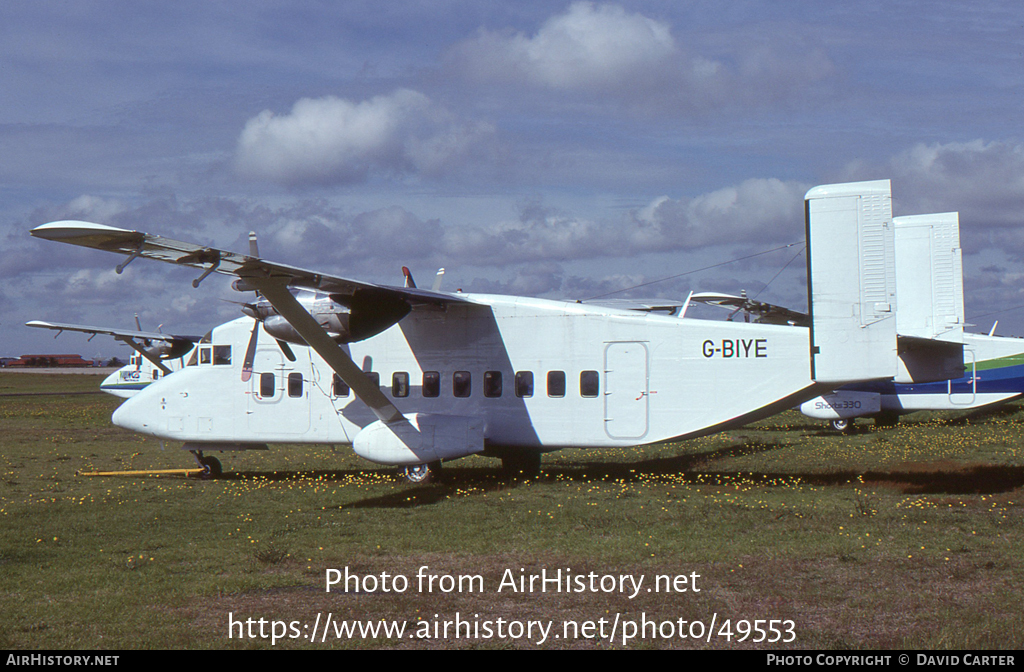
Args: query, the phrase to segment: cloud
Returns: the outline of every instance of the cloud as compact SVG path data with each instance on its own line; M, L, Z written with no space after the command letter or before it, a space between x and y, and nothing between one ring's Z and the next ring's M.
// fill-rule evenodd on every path
M845 171L847 179L875 179L889 177L892 181L895 215L908 215L955 211L960 212L961 238L965 251L975 252L984 247L996 247L1019 258L1024 258L1024 144L1011 141L987 141L979 139L968 142L918 144L897 154L883 165L872 165L861 162L849 164Z
M419 92L400 88L392 93L357 102L331 96L316 99L304 98L297 101L288 115L276 115L267 109L247 122L239 138L235 158L236 171L245 177L293 185L303 183L333 184L365 181L370 174L438 176L452 169L480 143L494 132L488 124L460 120Z
M793 242L801 239L803 226L803 197L809 187L804 183L768 179L748 179L737 185L724 188L689 199L676 200L665 197L658 198L646 207L632 213L637 226L631 236L641 248L651 249L661 246L671 249L694 249L710 245L787 242Z
M828 77L835 69L824 50L804 44L804 40L736 42L715 56L692 53L693 49L679 43L667 23L629 12L617 5L575 1L564 13L550 17L530 37L520 32L480 30L477 35L451 47L442 58L444 68L478 85L512 84L549 91L614 97L636 108L706 111L738 103L759 105L789 97L809 83Z
M631 14L616 5L597 6L589 2L575 2L565 13L549 18L532 37L481 30L475 38L458 44L449 55L472 79L485 80L495 76L526 81L538 86L556 89L584 89L614 84L647 71L664 61L677 51L668 25L637 14Z

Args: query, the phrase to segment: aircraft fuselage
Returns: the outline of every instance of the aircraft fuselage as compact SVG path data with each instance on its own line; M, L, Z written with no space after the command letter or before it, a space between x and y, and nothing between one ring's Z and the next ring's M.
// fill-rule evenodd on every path
M379 376L380 388L403 414L480 419L486 446L551 450L559 448L631 446L709 434L784 410L822 392L810 379L808 328L698 320L540 299L486 295L463 295L473 302L416 310L377 336L344 346L362 371ZM296 361L288 361L274 340L261 331L251 378L242 382L242 359L254 322L242 317L213 329L208 343L200 343L197 363L155 382L124 403L113 415L115 424L164 439L206 444L293 443L351 444L358 433L378 418L333 375L331 368L309 347L293 347Z

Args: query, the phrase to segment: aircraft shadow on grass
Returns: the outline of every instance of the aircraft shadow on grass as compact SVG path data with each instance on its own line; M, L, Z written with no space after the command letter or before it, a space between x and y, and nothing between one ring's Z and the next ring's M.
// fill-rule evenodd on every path
M687 483L713 486L734 484L739 481L767 486L773 483L798 483L816 486L844 486L855 482L870 487L888 488L904 494L939 495L993 494L1007 492L1024 486L1024 467L1003 465L959 464L948 462L913 464L891 469L860 470L763 472L723 470L708 470L707 464L719 459L742 457L770 452L788 446L784 444L749 441L701 453L627 463L586 462L574 465L552 465L544 469L541 480L634 483L674 476ZM451 467L446 469L444 482L412 488L338 505L338 509L407 509L438 504L454 496L466 496L513 490L522 486L526 479L507 480L498 469L473 467ZM360 470L325 470L321 471L236 472L222 474L221 479L242 480L294 481L316 479L322 482L342 481L366 473ZM473 493L465 495L467 488L473 488Z

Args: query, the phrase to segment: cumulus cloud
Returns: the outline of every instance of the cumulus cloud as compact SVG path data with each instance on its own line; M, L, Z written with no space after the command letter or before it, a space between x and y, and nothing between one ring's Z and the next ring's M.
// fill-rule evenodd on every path
M919 144L897 155L890 161L896 194L904 194L909 203L925 212L940 210L959 210L967 214L979 224L988 227L1019 227L1024 221L1024 145L1012 142L987 142L980 139L965 143Z
M692 53L693 49L679 43L668 24L637 13L630 13L618 5L575 2L563 13L548 18L532 36L520 32L480 30L477 35L452 46L443 59L446 68L475 83L513 83L551 91L611 95L638 107L659 106L704 111L735 103L762 103L788 97L797 89L832 74L834 65L822 49L796 44L737 44L729 53L713 56Z
M1024 254L1024 144L1010 141L987 141L980 139L968 142L919 144L899 153L881 165L872 165L861 162L850 164L845 171L848 179L873 179L889 177L892 181L895 215L906 215L953 211L960 212L961 238L965 251L973 252L987 246L997 247L1020 258Z
M392 93L357 102L331 96L316 99L304 98L295 103L290 113L280 116L267 109L247 122L238 140L235 161L236 170L245 177L288 184L313 183L346 183L363 181L372 173L435 176L446 172L471 153L476 145L492 134L493 130L488 124L461 120L417 91L401 88Z
M494 76L523 80L539 86L561 89L587 88L617 83L655 67L677 51L668 25L637 14L631 14L616 5L597 6L589 2L576 2L565 13L549 18L532 37L521 33L511 34L481 30L475 38L457 45L449 55L449 59L458 63L471 78L484 79Z
M738 185L724 188L689 199L676 200L665 197L658 198L646 207L633 213L633 219L638 226L630 236L645 248L653 248L661 244L671 249L693 249L709 245L748 243L792 242L801 239L803 226L803 197L809 186L802 183L769 178L765 179L748 179Z

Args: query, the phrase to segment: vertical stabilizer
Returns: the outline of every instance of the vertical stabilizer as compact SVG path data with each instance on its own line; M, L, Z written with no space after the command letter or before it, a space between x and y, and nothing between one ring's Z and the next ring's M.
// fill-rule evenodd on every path
M897 320L899 356L899 370L895 380L900 383L940 381L963 376L963 334L964 314L962 260L959 238L958 212L894 218L899 309Z
M897 318L897 332L901 336L941 340L958 343L963 341L964 306L963 289L962 257L959 239L958 212L894 218L896 245L897 286L900 308Z
M805 203L811 319L811 376L819 383L837 383L876 379L893 378L897 373L895 240L892 219L890 181L877 181L827 185L812 188L805 196Z

